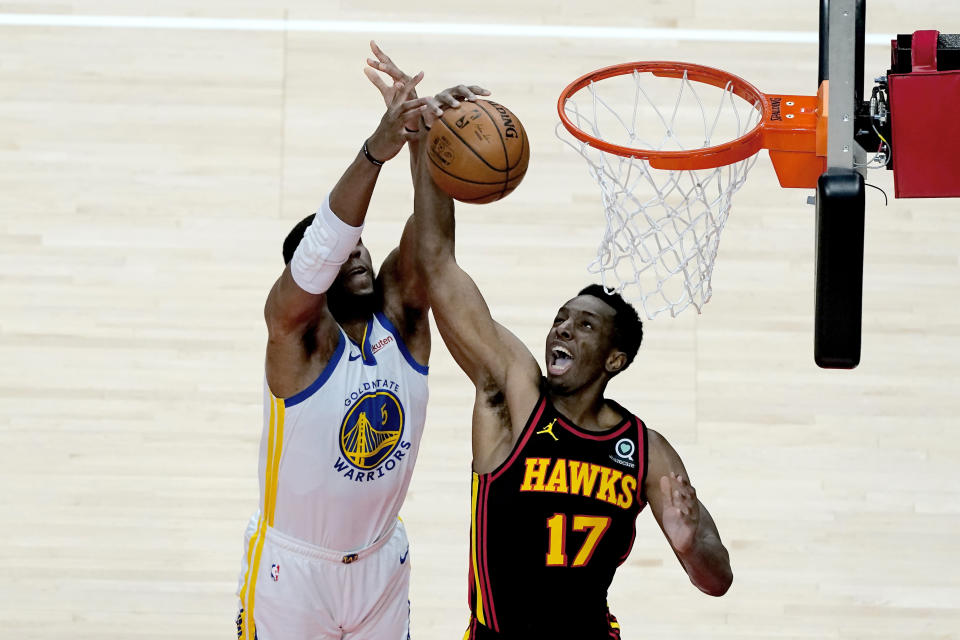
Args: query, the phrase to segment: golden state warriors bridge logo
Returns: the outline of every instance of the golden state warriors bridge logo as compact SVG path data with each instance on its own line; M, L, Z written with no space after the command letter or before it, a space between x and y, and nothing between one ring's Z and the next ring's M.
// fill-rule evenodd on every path
M375 469L394 452L400 442L404 426L404 411L399 399L392 392L381 389L361 396L346 414L340 429L340 449L345 460L358 469L365 470Z

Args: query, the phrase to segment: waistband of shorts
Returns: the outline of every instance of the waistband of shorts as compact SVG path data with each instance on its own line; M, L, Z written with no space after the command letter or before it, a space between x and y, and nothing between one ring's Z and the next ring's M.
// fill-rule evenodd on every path
M346 564L350 564L360 560L374 553L388 542L392 537L400 521L396 519L393 524L379 539L369 546L365 548L349 552L327 549L284 534L271 527L267 528L265 537L273 544L306 557Z

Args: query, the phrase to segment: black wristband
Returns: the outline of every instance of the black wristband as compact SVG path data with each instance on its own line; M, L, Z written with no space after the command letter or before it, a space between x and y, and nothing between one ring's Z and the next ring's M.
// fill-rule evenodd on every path
M363 144L362 150L364 155L369 162L378 167L385 165L383 161L378 160L371 155L368 148L366 139Z
M419 133L419 129L413 130L415 129L411 129L408 127L404 126L405 131L408 133Z

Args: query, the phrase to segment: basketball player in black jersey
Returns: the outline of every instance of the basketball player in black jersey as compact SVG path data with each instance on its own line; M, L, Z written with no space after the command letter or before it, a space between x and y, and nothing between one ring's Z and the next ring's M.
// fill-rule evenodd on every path
M458 266L454 253L454 201L433 184L421 139L421 159L414 179L418 261L440 333L450 352L477 388L473 416L473 485L470 563L470 624L465 638L596 640L619 637L619 626L606 606L607 591L617 567L625 561L633 544L636 517L647 504L692 583L708 595L722 596L733 582L729 558L710 513L697 498L680 457L665 439L603 393L609 381L631 363L639 347L643 329L635 310L618 295L609 295L598 284L587 288L561 306L546 337L546 377L532 354L516 336L494 320L473 279ZM441 107L455 106L458 99L475 97L462 90L458 93L444 92L433 98Z

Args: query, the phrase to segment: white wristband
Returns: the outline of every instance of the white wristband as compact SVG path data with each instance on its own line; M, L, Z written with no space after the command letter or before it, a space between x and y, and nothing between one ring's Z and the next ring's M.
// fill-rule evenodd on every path
M298 286L309 293L316 294L323 293L329 289L339 272L340 266L345 263L356 246L361 236L363 225L354 227L342 221L330 208L328 195L304 234L290 262L291 275Z

